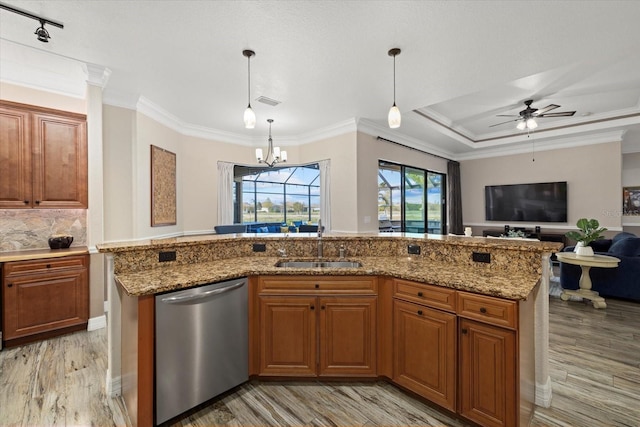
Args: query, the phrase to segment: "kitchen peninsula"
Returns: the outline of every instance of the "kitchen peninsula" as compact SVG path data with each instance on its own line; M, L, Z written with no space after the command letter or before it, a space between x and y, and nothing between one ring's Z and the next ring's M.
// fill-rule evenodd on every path
M109 380L114 393L121 387L133 424L154 425L154 299L156 294L242 277L249 278L249 373L252 378L289 377L384 378L480 425L526 425L535 403L548 404L550 389L547 361L547 328L549 256L561 248L561 243L520 240L394 233L374 234L333 234L322 237L324 260L338 260L341 246L346 259L362 264L356 268L296 268L275 266L285 253L288 261L316 259L318 238L312 234L253 234L196 236L98 245L100 252L109 253ZM316 315L304 312L312 327L296 340L319 350L292 363L280 364L277 356L284 350L272 348L292 331L283 331L270 322L269 311L283 301L307 304L296 307L321 308ZM337 364L332 355L344 356L350 352L336 347L342 340L332 337L331 330L349 334L349 342L361 350L359 359ZM349 321L340 317L345 304L350 307ZM406 332L423 334L424 340L417 340ZM435 371L423 369L429 365L439 367ZM335 325L344 319L346 326ZM490 371L490 384L485 380Z

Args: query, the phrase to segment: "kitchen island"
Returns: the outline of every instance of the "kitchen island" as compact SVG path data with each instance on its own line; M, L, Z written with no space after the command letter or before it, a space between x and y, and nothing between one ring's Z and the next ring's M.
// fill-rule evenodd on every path
M109 253L109 379L112 394L122 390L131 419L138 425L153 425L154 355L154 298L155 294L241 277L249 277L249 369L252 376L266 378L276 372L281 376L290 376L265 361L267 348L278 329L266 329L265 312L278 304L277 298L299 301L304 297L310 309L327 298L358 297L358 310L372 337L361 342L369 349L366 367L356 366L344 374L310 368L303 376L328 375L348 377L358 372L373 378L384 378L415 392L451 411L484 425L524 425L532 410L533 402L544 405L550 400L547 360L547 300L549 256L562 246L558 243L517 240L435 236L395 233L351 235L325 235L322 239L324 259L338 259L342 246L346 259L362 263L359 268L301 268L275 267L285 253L288 259L316 259L318 240L314 234L197 236L99 245L99 251ZM449 318L446 328L448 351L442 353L442 390L421 392L415 381L404 381L412 375L398 373L409 365L396 356L404 350L396 326L409 318L396 317L409 304L417 304L417 312ZM495 396L488 407L478 407L477 402L484 400L463 391L473 385L474 354L493 359L498 386L490 390ZM306 334L299 339L330 350L320 338ZM365 278L372 284L356 296L349 283L362 283ZM493 339L489 353L483 345L487 338ZM497 347L512 355L492 355ZM435 301L441 297L447 299L446 304ZM317 319L322 330L324 316ZM367 308L361 303L369 297ZM459 362L461 375L456 374Z

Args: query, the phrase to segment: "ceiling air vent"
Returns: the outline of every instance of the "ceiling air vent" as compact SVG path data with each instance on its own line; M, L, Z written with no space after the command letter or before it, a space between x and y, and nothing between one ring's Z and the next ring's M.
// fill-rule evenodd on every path
M257 98L257 101L271 106L276 106L282 102L263 96L261 96Z

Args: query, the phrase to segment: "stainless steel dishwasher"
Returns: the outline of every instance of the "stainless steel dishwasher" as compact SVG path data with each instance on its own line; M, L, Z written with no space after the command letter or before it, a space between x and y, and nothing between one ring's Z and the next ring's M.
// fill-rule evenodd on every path
M155 343L156 365L155 377L156 383L156 424L162 423L248 380L248 284L246 278L237 279L159 295L155 296L156 324L156 338Z

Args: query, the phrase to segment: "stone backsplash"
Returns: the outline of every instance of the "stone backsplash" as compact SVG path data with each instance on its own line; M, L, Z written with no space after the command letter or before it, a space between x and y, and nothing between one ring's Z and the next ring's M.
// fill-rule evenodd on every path
M87 218L87 210L83 209L2 209L0 213L0 252L36 249L49 249L48 240L52 235L63 234L73 235L74 240L71 246L86 246Z

